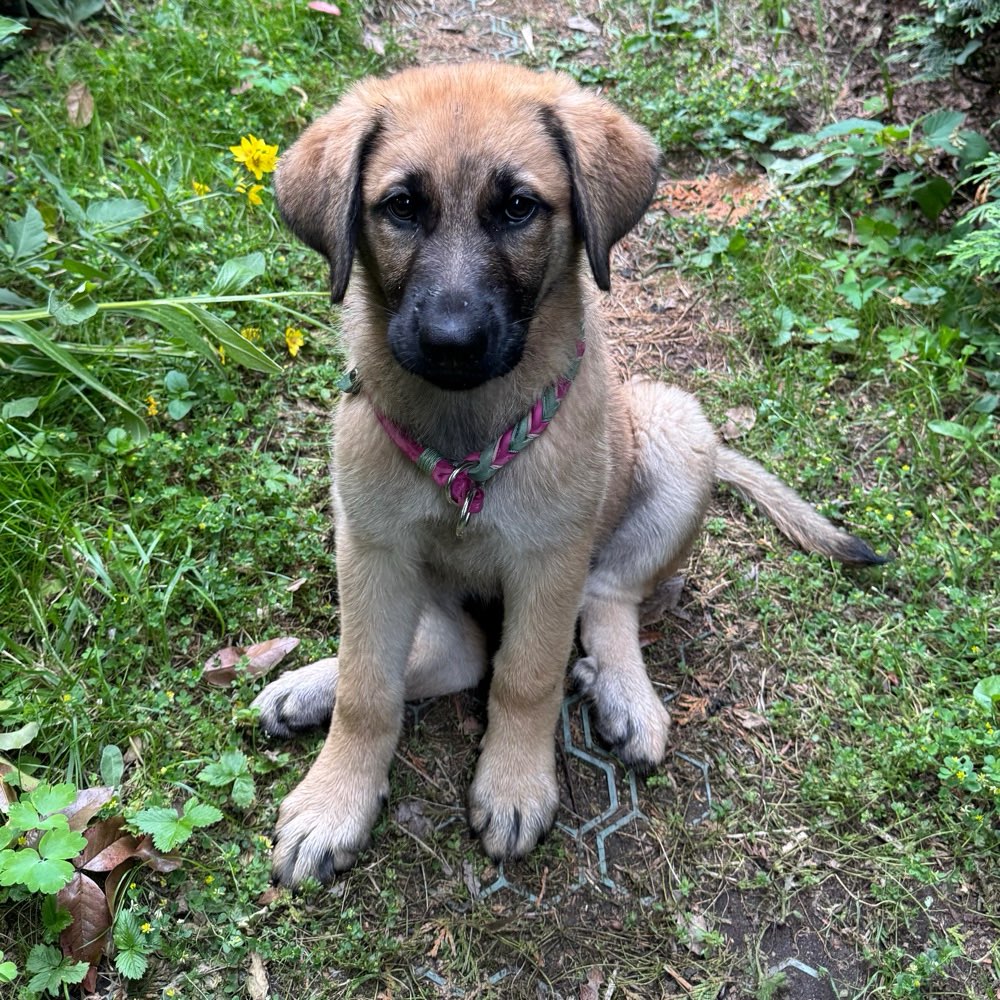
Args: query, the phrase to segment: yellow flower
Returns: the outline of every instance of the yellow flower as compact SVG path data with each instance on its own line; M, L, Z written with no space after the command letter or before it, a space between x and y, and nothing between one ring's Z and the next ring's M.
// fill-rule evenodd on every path
M209 193L210 189L208 185L192 180L191 186L195 194L200 197Z
M236 161L244 166L259 181L264 173L270 173L275 169L278 145L269 145L251 134L241 137L240 145L229 147Z
M172 702L175 696L175 692L172 690L166 690L165 694L168 700Z
M64 693L62 696L62 701L65 702L70 702L72 699L72 695L68 693Z
M260 340L261 332L259 328L250 326L245 326L240 331L240 335L245 339L252 342Z
M204 878L204 883L207 885L211 885L214 881L214 876L210 874Z
M150 933L152 930L152 925L147 921L140 925L140 929L141 933L146 934Z
M294 358L298 353L305 341L303 330L290 326L285 329L285 340L289 354Z
M226 364L227 359L225 350L224 345L220 344L218 347L218 351L220 362L223 366Z
M960 768L959 770L955 771L955 777L960 781L964 780L966 776L966 772Z
M152 394L151 394L146 397L147 409L147 415L152 417L157 415L159 412L159 403Z
M248 189L245 184L239 183L236 187L237 192L246 196L249 203L253 206L262 205L262 200L259 195L259 191L263 190L263 185L259 184L251 185Z

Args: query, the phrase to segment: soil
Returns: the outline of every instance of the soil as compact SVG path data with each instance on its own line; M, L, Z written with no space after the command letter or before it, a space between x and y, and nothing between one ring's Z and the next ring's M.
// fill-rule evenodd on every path
M422 960L412 967L411 989L441 997L582 998L694 996L707 1000L773 996L791 1000L829 1000L866 995L866 952L888 943L868 940L872 874L839 863L833 838L824 838L790 809L761 809L759 834L733 833L716 807L744 783L794 783L805 748L778 747L761 712L784 683L757 653L757 626L726 603L727 580L703 578L696 558L676 612L647 635L646 665L674 716L673 754L660 775L643 784L601 748L591 732L587 708L571 695L564 706L559 748L562 796L558 827L527 860L498 868L467 844L462 792L472 777L485 712L473 693L414 707L394 767L395 803L368 856L372 873L392 859L409 926L421 940ZM763 175L737 175L720 163L716 170L663 182L644 222L614 251L612 289L604 309L621 371L664 374L683 385L697 372L727 373L727 345L740 331L726 309L660 263L665 216L698 213L725 225L767 201L769 190ZM523 56L583 30L590 46L574 58L599 62L611 42L598 13L562 0L403 0L382 12L383 23L370 25L372 38L388 27L420 64ZM869 35L883 39L887 21L878 6L861 2L830 38L831 51L852 51ZM759 553L757 536L735 506L723 512L736 523L725 539L731 566L747 569ZM989 929L968 916L975 906L939 899L929 908L959 914L968 954ZM847 113L867 86L868 63L857 60L856 77L846 76L841 100ZM914 927L890 943L921 950L921 928ZM926 887L900 885L918 911ZM627 13L616 10L618 28Z

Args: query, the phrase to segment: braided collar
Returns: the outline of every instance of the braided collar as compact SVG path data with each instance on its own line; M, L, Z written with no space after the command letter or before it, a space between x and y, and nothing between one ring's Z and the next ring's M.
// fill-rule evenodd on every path
M489 446L469 454L461 461L454 461L417 442L389 418L376 409L376 417L387 435L405 456L444 490L448 499L461 509L455 534L461 537L472 515L479 513L484 505L486 483L529 444L541 435L554 417L578 372L585 348L584 341L578 340L574 360L555 383L547 387L526 414ZM360 374L355 367L337 382L342 391L353 394L361 390Z

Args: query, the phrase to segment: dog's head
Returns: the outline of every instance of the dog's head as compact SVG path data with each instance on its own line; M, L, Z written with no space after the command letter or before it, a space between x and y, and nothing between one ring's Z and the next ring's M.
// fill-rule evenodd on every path
M278 206L291 231L329 260L332 301L343 299L357 254L369 299L386 319L386 337L397 363L444 389L468 389L511 371L520 361L530 326L555 283L576 275L583 249L598 287L610 288L609 250L638 222L654 192L659 154L648 134L604 100L579 88L569 77L492 64L412 69L386 79L368 79L355 86L335 108L312 124L280 160L275 181Z

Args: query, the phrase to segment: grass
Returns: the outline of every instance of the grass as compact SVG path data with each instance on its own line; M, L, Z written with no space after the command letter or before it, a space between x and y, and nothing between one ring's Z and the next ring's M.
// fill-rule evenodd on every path
M643 815L606 841L617 891L567 888L596 866L596 843L557 835L505 875L553 908L504 891L474 899L497 875L466 836L461 802L475 764L480 705L470 695L415 710L396 758L392 802L360 867L332 887L289 896L268 887L268 839L277 805L320 742L314 735L280 747L260 742L246 707L263 682L243 676L229 689L205 684L201 665L217 648L294 634L301 664L336 651L336 574L326 506L326 418L340 370L326 309L301 291L322 286L320 263L281 232L266 189L255 207L228 149L249 132L283 149L305 122L380 60L363 47L356 13L335 18L291 5L165 3L87 22L77 35L46 28L6 52L4 168L15 178L5 197L15 220L33 204L49 237L10 265L0 285L38 306L122 302L208 293L223 262L263 253L265 274L246 278L241 301L212 301L203 308L281 364L273 374L251 370L141 316L107 313L38 325L142 418L149 435L127 433L124 411L35 350L0 339L0 732L35 731L1 750L4 771L88 788L108 779L109 746L122 751L111 815L202 800L225 815L181 844L177 871L134 870L116 909L135 918L150 968L131 988L151 996L216 997L240 992L256 955L276 995L441 996L432 978L514 997L533 995L535 982L574 994L594 969L625 996L787 996L825 976L852 997L983 996L1000 973L1000 898L989 870L1000 844L998 719L972 696L977 684L995 674L999 479L993 418L997 388L996 297L987 280L940 258L966 194L959 184L941 217L923 213L927 164L954 182L963 168L924 124L896 132L817 135L837 71L784 32L784 7L710 9L693 4L618 15L621 41L595 66L577 36L547 39L549 61L606 87L655 132L674 164L766 160L783 183L764 209L731 226L656 216L647 235L661 257L741 332L727 342L728 368L682 374L721 425L729 408L750 404L756 423L737 443L896 559L883 569L852 573L792 551L735 499L722 497L692 562L683 612L646 654L655 683L674 700L675 739L678 756L636 794ZM0 888L0 950L23 971L32 947L52 939L37 892ZM567 759L566 823L603 807L603 777L577 758ZM243 752L257 792L249 804L202 777L206 767ZM67 129L64 96L81 80L94 98L91 122ZM88 206L111 203L124 221L94 226ZM305 332L302 351L291 357L283 333L289 324ZM106 994L123 981L107 958L98 983ZM812 151L823 155L812 172L783 165ZM791 954L816 975L776 965ZM278 308L261 292L296 292Z

